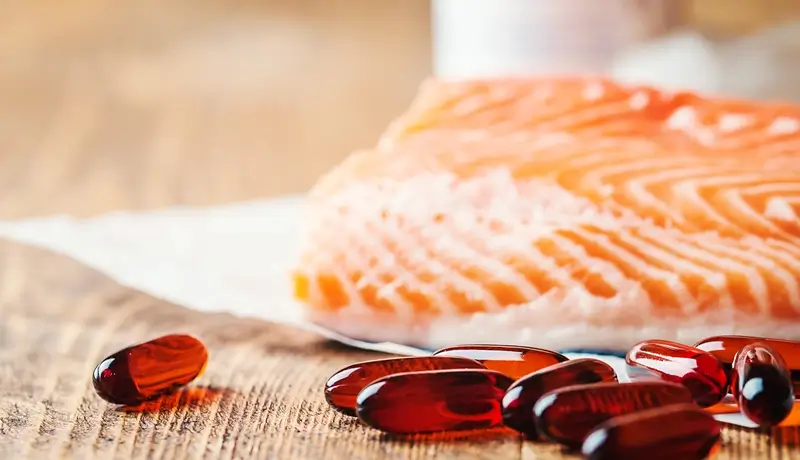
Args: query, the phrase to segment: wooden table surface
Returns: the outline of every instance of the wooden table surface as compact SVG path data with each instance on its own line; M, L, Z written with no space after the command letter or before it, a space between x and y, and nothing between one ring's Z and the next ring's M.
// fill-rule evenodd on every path
M63 212L85 215L117 209L142 209L178 204L206 205L305 190L323 173L354 149L371 145L392 117L407 107L421 80L430 73L430 32L427 0L231 0L141 0L115 3L101 0L27 1L0 1L0 219Z
M105 2L98 0L0 2L0 219L65 213L89 215L117 209L145 209L177 204L208 205L303 190L353 148L371 144L390 119L406 107L419 82L430 71L428 5L425 0L243 0L227 2L200 0ZM554 445L524 442L508 431L402 439L386 437L328 409L320 389L331 372L352 362L377 356L337 346L305 333L269 323L194 312L126 288L65 257L0 240L0 459L110 458L161 459L205 458L332 459L550 459L573 458ZM207 371L191 388L136 410L121 410L105 403L93 394L89 376L98 359L124 346L176 330L201 335L212 353ZM800 458L798 430L786 428L770 435L733 427L725 430L721 459Z
M234 318L230 315L193 312L123 287L65 257L0 240L0 459L245 459L318 460L425 459L548 460L580 458L553 444L526 442L509 430L398 438L388 437L328 408L321 390L329 374L352 362L386 356L344 348L297 330L264 322ZM192 386L171 396L133 409L116 408L95 396L90 380L92 368L106 355L131 344L178 330L201 336L211 352L207 371ZM800 459L800 431L794 428L775 430L771 435L746 429L726 428L719 459Z

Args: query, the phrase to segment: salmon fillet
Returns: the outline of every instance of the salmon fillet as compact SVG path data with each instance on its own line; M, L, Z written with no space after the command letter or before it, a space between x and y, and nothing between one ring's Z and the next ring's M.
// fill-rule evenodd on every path
M309 194L300 261L293 278L295 294L314 323L358 339L395 342L430 348L470 342L519 344L556 349L624 350L643 339L657 338L691 342L716 334L746 334L800 340L800 106L726 100L687 93L670 93L593 78L540 78L449 82L425 81L410 108L390 125L374 148L355 153L321 179Z

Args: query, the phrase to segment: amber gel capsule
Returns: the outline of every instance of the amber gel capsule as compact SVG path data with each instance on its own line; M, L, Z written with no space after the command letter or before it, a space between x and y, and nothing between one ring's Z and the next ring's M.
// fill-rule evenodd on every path
M502 400L502 411L504 424L510 428L521 432L530 438L536 438L537 434L533 416L533 408L536 402L546 393L555 389L572 385L617 381L617 377L612 367L601 361L589 358L581 358L553 365L530 374L516 381L508 390Z
M390 433L403 434L426 433L453 430L462 430L488 428L500 425L502 421L500 402L506 390L514 382L508 377L495 371L485 370L440 370L390 375L378 380L364 388L357 397L357 415L365 425Z
M461 345L443 348L434 352L434 356L470 358L482 363L488 369L497 371L516 379L549 366L569 360L568 358L558 353L544 349L520 346L502 345Z
M677 404L620 416L606 421L591 431L583 441L582 454L590 460L702 460L712 455L719 445L721 425L712 415L692 404Z
M573 447L579 447L587 434L600 423L617 416L666 405L692 402L692 395L686 387L676 384L658 381L644 381L629 383L600 383L565 387L545 394L534 406L533 411L538 432L551 440Z
M780 354L788 366L793 383L795 396L800 396L800 342L796 341L762 338L758 337L729 335L727 336L716 336L707 338L697 343L696 347L712 354L722 362L728 372L730 372L733 360L737 352L746 346L753 343L759 342L767 345Z
M761 426L773 426L778 424L786 418L792 410L794 401L793 387L785 361L777 351L764 343L754 343L745 346L738 352L733 361L733 380L731 384L731 390L742 412L750 419Z
M111 403L125 405L136 405L172 391L186 385L202 374L206 366L208 355L206 348L200 340L189 335L174 334L165 336L120 350L104 359L93 371L93 384L98 396Z
M637 380L641 379L641 372L636 372L637 368L645 370L665 381L682 384L688 388L692 394L696 403L702 407L706 407L718 404L727 393L728 376L721 362L708 352L689 346L675 342L660 340L648 340L637 344L627 354L626 361L629 366L631 380Z
M326 383L324 391L327 402L335 409L345 414L355 416L356 398L360 391L369 384L380 378L393 374L417 371L456 369L486 369L476 361L467 358L429 357L409 357L407 358L389 358L357 363L346 367L333 374Z

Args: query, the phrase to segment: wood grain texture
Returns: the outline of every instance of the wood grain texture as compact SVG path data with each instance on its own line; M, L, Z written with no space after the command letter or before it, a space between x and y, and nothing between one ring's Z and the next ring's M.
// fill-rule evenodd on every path
M371 144L390 119L403 110L430 67L428 0L237 0L190 0L115 2L98 0L0 1L0 219L62 213L86 215L118 209L140 209L182 204L205 205L303 190L352 149ZM311 335L269 323L193 312L123 287L65 257L0 241L0 459L346 459L507 459L544 460L568 458L556 445L528 443L505 431L400 439L389 438L327 408L321 390L328 375L347 364L378 356L337 346ZM91 371L99 359L125 346L171 332L188 332L203 337L211 352L207 372L188 389L134 411L122 411L97 398L91 387ZM743 429L727 428L721 459L798 459L799 430L779 430L772 436Z
M291 328L227 315L198 313L123 287L65 257L0 240L0 459L46 459L71 458L100 459L334 459L510 459L541 460L579 458L552 444L525 442L508 430L402 438L392 438L360 425L356 420L328 408L322 392L327 377L340 368L360 360L385 356L344 348ZM206 373L187 389L134 410L121 410L96 397L91 386L91 370L101 358L126 346L172 332L187 332L203 338L211 354ZM800 459L800 429L790 427L767 434L739 428L726 428L720 459Z
M120 209L143 209L179 204L206 205L307 190L318 177L356 148L372 145L390 120L407 107L421 80L430 72L428 0L267 0L189 0L114 2L98 0L0 2L0 219L63 212L85 215Z

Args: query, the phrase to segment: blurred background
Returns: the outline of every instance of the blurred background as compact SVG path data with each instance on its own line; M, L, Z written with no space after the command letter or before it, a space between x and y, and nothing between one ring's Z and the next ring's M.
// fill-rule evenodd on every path
M178 204L209 205L303 191L353 149L370 146L390 120L406 108L421 81L432 73L453 78L473 75L576 71L612 73L622 79L750 97L800 99L799 0L523 0L161 0L114 2L106 0L0 0L0 219L69 212L80 216L120 209L148 209Z

